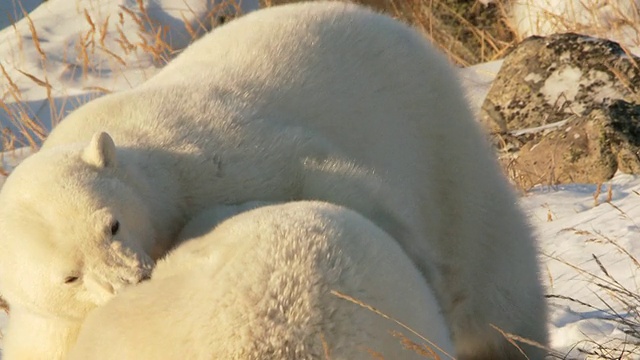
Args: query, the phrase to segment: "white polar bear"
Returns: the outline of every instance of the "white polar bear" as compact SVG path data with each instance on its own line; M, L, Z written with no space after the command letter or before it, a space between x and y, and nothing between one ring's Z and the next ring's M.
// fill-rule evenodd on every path
M418 32L392 19L346 3L320 2L287 5L258 11L220 27L191 46L152 79L138 88L93 100L72 113L54 129L40 151L15 168L0 193L0 291L14 309L10 323L20 322L21 314L42 318L62 317L79 319L122 287L147 277L149 263L166 253L179 231L195 213L218 204L235 204L253 200L278 201L317 199L351 208L364 215L396 239L430 282L447 319L460 359L515 359L522 355L491 326L546 344L546 309L539 277L536 246L515 198L474 121L450 65ZM541 359L543 351L526 347L529 358Z
M337 296L333 292L353 297L391 317L406 324L436 345L429 347L444 360L453 350L448 331L437 304L421 274L394 240L364 217L348 209L321 202L294 202L281 205L267 206L232 217L207 234L182 244L156 266L151 281L126 289L108 303L89 314L69 358L78 360L249 359L372 359L372 351L388 359L425 359L414 351L404 348L400 338L393 335L393 331L401 333L418 343L425 343L406 329L364 307ZM216 215L206 212L194 220L196 227L212 226Z

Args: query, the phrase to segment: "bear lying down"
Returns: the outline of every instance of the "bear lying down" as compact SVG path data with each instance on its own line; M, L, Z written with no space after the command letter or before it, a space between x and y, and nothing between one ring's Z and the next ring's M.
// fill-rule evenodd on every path
M448 332L435 299L419 272L393 239L369 221L351 210L321 202L296 202L262 207L230 218L211 231L202 234L202 230L214 226L220 219L220 208L206 211L185 227L182 237L188 239L158 264L150 281L125 290L104 306L92 311L83 326L70 359L122 360L201 359L371 359L373 351L387 359L424 359L414 351L404 349L400 339L392 333L399 332L419 343L424 342L393 322L364 307L339 297L335 293L351 296L406 324L432 342L431 349L444 358L443 350L453 352Z

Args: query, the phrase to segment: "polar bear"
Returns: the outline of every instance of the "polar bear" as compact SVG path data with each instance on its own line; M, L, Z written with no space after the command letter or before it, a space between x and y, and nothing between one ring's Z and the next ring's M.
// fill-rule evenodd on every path
M20 321L16 313L42 318L83 318L89 309L100 305L121 288L147 278L150 265L169 250L178 232L192 216L210 206L257 201L321 200L356 210L392 236L412 259L431 285L450 327L458 359L515 359L523 355L492 326L546 345L546 314L534 240L515 198L469 110L453 70L442 55L432 48L418 32L395 20L348 3L319 2L286 5L257 11L223 26L197 41L146 83L134 89L97 98L74 111L53 130L40 151L20 164L7 180L0 194L0 292L14 309L10 322ZM525 346L529 358L540 359L544 352Z
M387 359L425 359L417 353L403 347L402 340L392 332L402 333L417 343L426 343L408 330L364 307L345 299L344 295L352 297L405 324L430 341L429 348L443 359L454 350L447 329L436 301L420 273L395 241L371 222L353 211L327 203L302 201L262 207L230 218L208 233L184 243L158 263L150 281L125 290L105 305L91 312L83 326L69 359L121 360L132 359L327 359L344 360L371 359L373 351ZM194 220L194 226L211 225L216 216L206 211Z

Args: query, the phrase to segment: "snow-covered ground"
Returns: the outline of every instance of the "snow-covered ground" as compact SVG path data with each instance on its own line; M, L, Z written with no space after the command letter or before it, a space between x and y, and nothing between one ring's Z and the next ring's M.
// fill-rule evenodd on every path
M16 130L9 118L20 112L42 121L42 125L48 129L68 111L81 103L106 92L122 90L136 85L152 75L186 43L188 32L180 31L183 20L196 25L207 9L198 6L202 0L145 0L149 10L148 15L157 23L172 26L175 32L170 34L171 44L175 51L162 53L163 58L157 58L140 45L127 51L122 45L124 35L131 43L152 44L154 38L141 30L131 14L141 14L134 0L49 0L36 9L37 0L23 1L36 33L41 53L34 41L29 19L23 19L0 31L0 61L11 82L0 72L0 121L3 127ZM537 188L522 196L521 202L537 234L542 252L543 276L549 293L551 346L560 354L570 353L569 358L586 358L577 348L589 348L591 342L615 346L615 339L624 339L624 329L608 319L614 311L633 321L632 310L618 299L614 287L623 286L635 293L639 293L637 277L640 266L635 259L640 257L640 230L634 219L640 219L640 177L619 174L604 186L594 199L597 188L595 184L575 184L550 188ZM501 63L494 62L461 70L461 76L473 107L478 109ZM7 172L29 153L29 148L14 152L0 153L3 169ZM244 7L254 9L257 2L245 0ZM5 0L0 0L0 16L6 11ZM6 325L6 315L0 318L0 329ZM623 358L640 358L626 354ZM12 114L3 109L3 103Z
M18 144L31 145L30 141L22 135L21 124L10 120L23 114L37 121L36 126L51 128L70 110L91 99L106 93L132 87L149 78L191 41L193 36L210 28L210 22L203 20L211 10L220 15L230 14L239 11L248 11L258 8L258 0L245 0L237 1L241 8L230 6L230 1L186 0L47 0L30 12L29 16L0 31L0 111L0 124L15 135ZM2 10L8 7L6 15L12 16L15 6L6 5L19 0L0 0ZM32 8L36 0L22 1ZM30 131L34 138L38 138L38 131ZM143 11L138 4L144 4ZM3 102L7 108L3 111Z
M621 295L622 288L618 288L618 284L638 295L638 276L640 269L636 259L640 255L639 228L635 220L640 218L640 180L635 176L618 174L597 198L597 207L594 197L597 187L593 185L572 184L554 189L537 189L521 200L538 234L543 254L543 275L547 283L547 294L558 297L549 299L551 346L563 353L579 342L578 346L589 347L588 340L619 349L624 347L616 341L625 338L624 328L607 319L617 313L632 321L637 321L632 312L638 309L628 309L623 300L630 301L632 306L639 306L638 299ZM612 189L610 202L606 202L608 187ZM610 305L614 311L604 311ZM622 358L632 358L629 353ZM635 350L635 359L640 354ZM604 269L597 264L596 257ZM570 297L576 301L559 297ZM597 283L610 288L605 289ZM621 291L611 290L617 288Z

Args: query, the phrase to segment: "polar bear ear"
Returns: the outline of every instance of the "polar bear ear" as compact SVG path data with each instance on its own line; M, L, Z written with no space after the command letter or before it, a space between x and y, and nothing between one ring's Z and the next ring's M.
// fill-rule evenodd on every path
M113 139L105 132L99 132L94 134L89 145L83 150L82 159L89 164L101 168L112 167L116 165L116 148Z

